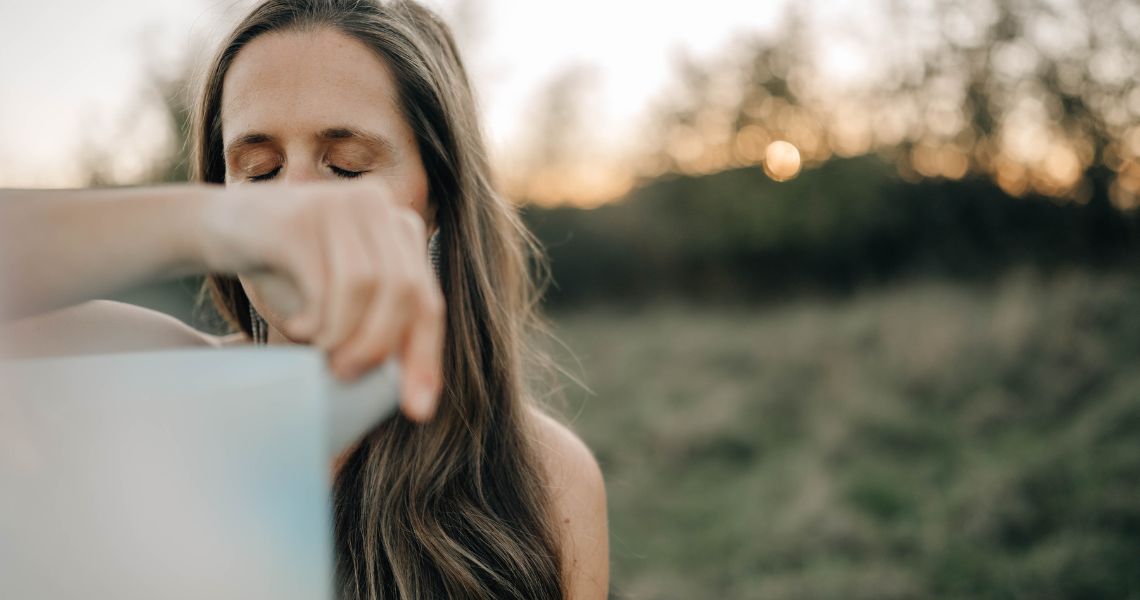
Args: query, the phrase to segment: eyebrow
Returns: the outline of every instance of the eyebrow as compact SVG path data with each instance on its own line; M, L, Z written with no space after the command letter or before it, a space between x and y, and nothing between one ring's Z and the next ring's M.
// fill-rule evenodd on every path
M359 139L367 143L380 147L384 153L390 155L395 153L395 146L390 139L382 135L355 128L347 127L337 127L324 130L318 134L317 138L326 141L350 139Z
M224 154L228 159L246 147L262 144L272 141L272 137L266 134L256 133L247 133L236 137L225 145Z
M388 138L379 134L352 127L334 127L322 130L315 136L317 140L326 141L349 140L356 139L377 146L388 156L395 154L395 144ZM265 133L249 132L235 137L225 146L225 153L227 157L232 156L244 148L274 141L274 137Z

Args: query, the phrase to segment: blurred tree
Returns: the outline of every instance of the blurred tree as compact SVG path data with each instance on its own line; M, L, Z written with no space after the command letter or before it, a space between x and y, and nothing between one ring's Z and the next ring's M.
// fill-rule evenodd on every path
M588 93L596 81L596 69L580 64L572 64L555 72L537 93L531 116L519 149L514 153L522 158L516 168L507 173L508 187L513 195L548 202L566 201L566 196L559 197L560 192L566 192L574 180L576 170L580 169L583 163L593 158L586 149L591 146L587 133L584 108Z
M161 125L165 130L162 144L158 145L158 150L141 170L125 179L123 175L117 174L116 156L122 149L118 147L103 148L92 143L86 144L80 154L87 187L183 182L188 181L190 172L189 151L189 124L193 103L193 93L191 89L193 77L189 59L182 59L172 68L160 68L154 64L147 68L146 85L137 101L136 111L158 110ZM131 120L127 120L121 129L128 130L136 124Z
M937 0L932 3L892 3L877 21L882 30L866 35L874 47L864 49L878 61L860 80L843 86L827 81L819 61L829 50L831 32L819 30L803 7L791 6L785 24L773 38L753 38L729 49L728 56L704 63L678 61L677 74L683 93L658 106L661 134L654 163L687 173L708 172L762 161L760 147L777 138L795 143L809 166L837 155L850 156L873 150L893 160L903 176L960 178L970 172L987 174L1013 196L1033 191L1052 197L1130 208L1140 203L1140 89L1136 85L1140 60L1140 42L1133 25L1140 25L1137 5L1127 0L1098 0L1091 2L1048 2L1044 0ZM736 104L729 106L709 93L715 80L737 81ZM733 130L726 146L721 132L708 125L731 122ZM919 33L935 31L935 39ZM883 39L898 32L897 40Z
M558 287L550 300L571 303L589 299L648 300L664 295L703 299L762 298L802 289L841 291L910 274L989 277L1012 265L1029 264L1047 270L1073 264L1108 265L1136 256L1140 210L1125 214L1140 189L1140 89L1135 85L1140 48L1132 23L1140 23L1140 9L1134 3L1112 0L1085 3L1036 0L938 0L920 3L892 2L866 41L872 66L853 80L838 82L826 76L823 60L838 42L834 32L821 30L806 7L793 6L776 35L741 40L724 55L703 62L682 54L675 61L677 90L657 101L655 141L643 166L644 185L619 202L595 211L530 211L529 218L543 239L573 241L550 249ZM797 145L807 169L795 182L776 184L757 169L774 139Z
M151 77L155 90L160 97L171 135L166 154L158 160L152 168L150 179L154 182L184 182L190 179L190 148L189 144L190 120L193 107L193 101L191 68L177 69L174 76L153 73Z

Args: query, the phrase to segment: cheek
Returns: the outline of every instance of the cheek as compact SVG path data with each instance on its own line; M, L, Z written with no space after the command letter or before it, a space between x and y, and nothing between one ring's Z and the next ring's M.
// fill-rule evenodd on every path
M428 185L426 176L421 169L413 196L412 206L425 220L430 229L434 224L434 214L429 197Z
M427 177L422 167L408 169L402 169L399 173L378 174L378 177L384 180L398 199L417 212L424 220L429 230L434 226L434 212L431 200L429 198L429 189Z

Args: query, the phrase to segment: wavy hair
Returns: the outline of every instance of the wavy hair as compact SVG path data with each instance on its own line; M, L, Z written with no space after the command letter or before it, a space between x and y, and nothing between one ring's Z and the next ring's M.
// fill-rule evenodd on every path
M536 246L511 205L494 191L471 88L450 30L434 13L411 1L345 0L269 0L256 6L226 39L208 67L192 118L192 171L197 182L224 183L225 171L221 134L221 98L224 78L235 57L247 43L265 33L328 27L356 39L376 52L393 72L404 117L415 134L438 217L440 285L447 304L441 404L433 421L420 426L399 415L379 424L348 457L334 481L334 530L338 593L345 598L374 599L485 598L556 599L565 594L560 552L543 471L530 436L523 366L532 353L527 344L534 327L542 327L535 310L538 295L528 268ZM215 306L231 326L250 334L249 301L235 276L212 273L204 284Z

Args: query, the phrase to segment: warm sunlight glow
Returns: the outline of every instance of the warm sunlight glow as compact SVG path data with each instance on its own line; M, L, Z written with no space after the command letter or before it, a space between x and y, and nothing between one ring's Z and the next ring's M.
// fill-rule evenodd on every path
M766 174L774 180L779 181L786 181L792 179L801 171L801 158L798 149L788 141L778 140L769 144L765 152L764 169Z

